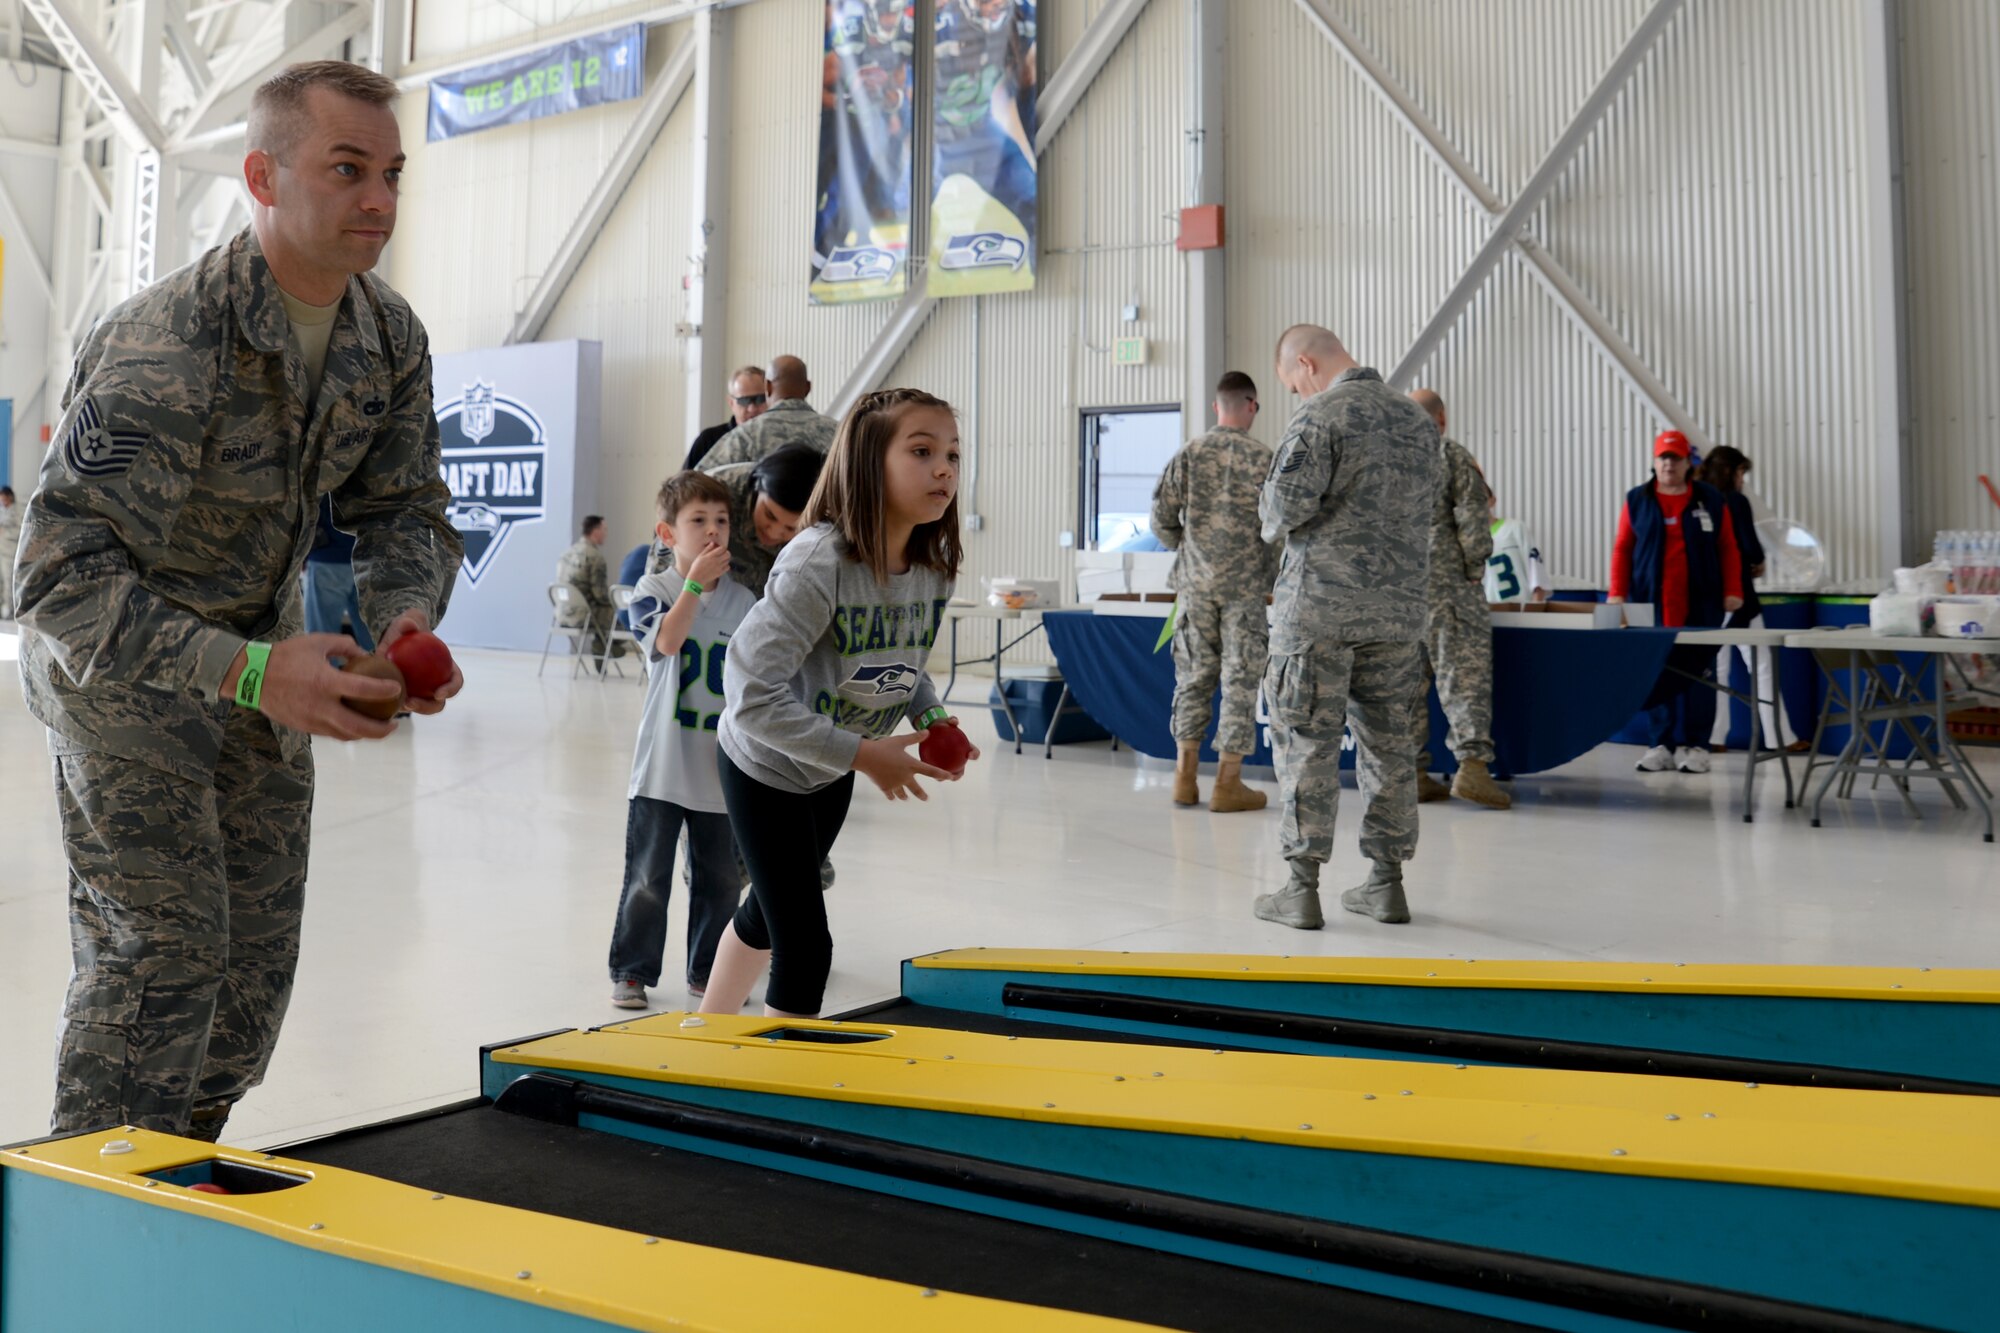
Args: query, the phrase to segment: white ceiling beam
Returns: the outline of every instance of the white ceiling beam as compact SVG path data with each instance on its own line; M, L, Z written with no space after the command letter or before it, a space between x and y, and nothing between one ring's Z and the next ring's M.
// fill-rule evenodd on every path
M636 23L649 28L688 19L699 13L740 7L756 0L643 0L614 9L601 11L590 17L537 29L534 37L489 44L446 60L422 64L397 76L398 87L405 92L425 87L429 82L490 64L503 62L569 41L604 34Z
M59 156L59 148L57 144L25 139L9 136L0 136L0 153L4 153L50 160L56 160Z
M244 77L235 79L234 72L209 84L183 122L183 129L173 142L176 150L187 145L192 137L229 124L245 114L256 88L290 64L339 56L343 43L369 27L373 17L371 6L351 3L335 18Z
M531 342L537 338L605 224L691 82L694 71L697 41L683 40L643 101L598 181L504 340L508 344Z
M1406 389L1484 283L1499 260L1556 183L1651 48L1656 37L1677 14L1683 0L1656 0L1511 204L1490 227L1486 239L1388 378L1392 385Z
M198 96L213 82L213 74L203 45L193 32L184 16L170 7L164 17L165 31L169 45Z
M1147 5L1148 0L1111 0L1098 13L1075 46L1037 95L1037 129L1034 147L1039 161ZM833 399L831 415L840 418L865 394L875 389L898 363L935 307L935 300L927 296L927 273L912 269L908 290Z
M4 223L7 234L16 239L13 247L16 253L24 255L31 273L45 298L52 303L55 298L54 287L48 263L35 247L29 231L4 181L0 179L0 223Z
M162 151L167 141L165 130L132 86L95 32L77 16L67 0L20 0L30 14L34 16L58 51L59 56L93 103L134 151Z

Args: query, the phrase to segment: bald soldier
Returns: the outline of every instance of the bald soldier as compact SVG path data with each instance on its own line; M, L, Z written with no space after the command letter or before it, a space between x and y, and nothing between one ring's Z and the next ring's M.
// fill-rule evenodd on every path
M313 543L321 494L330 494L336 523L357 538L353 554L363 620L385 646L441 618L463 548L446 515L426 334L404 299L370 273L394 228L402 156L393 82L350 63L291 65L252 96L244 171L253 206L247 230L109 313L81 347L26 519L20 565L23 688L32 713L47 726L69 879L73 967L61 1021L54 1131L122 1124L216 1139L234 1103L263 1078L287 1007L299 946L314 774L309 736L377 740L394 730L345 703L394 697L394 684L341 673L328 660L361 654L347 636L301 633L300 570ZM409 700L410 710L435 714L463 683L457 672L435 701Z
M1428 692L1421 681L1413 708L1420 802L1458 797L1494 809L1510 809L1511 797L1494 781L1489 772L1495 753L1491 736L1492 690L1491 620L1485 595L1486 564L1493 552L1490 493L1475 460L1464 447L1444 434L1447 420L1444 402L1434 390L1420 387L1409 395L1431 418L1440 435L1444 474L1432 515L1428 618L1422 645L1426 679L1434 675L1449 728L1447 742L1459 766L1450 787L1430 777Z
M1270 662L1264 682L1283 808L1280 850L1291 866L1287 887L1255 899L1257 917L1304 930L1324 924L1317 883L1331 850L1338 802L1343 731L1352 724L1363 809L1360 850L1374 865L1366 882L1342 894L1342 907L1390 924L1409 921L1401 871L1417 844L1416 777L1410 715L1420 676L1432 509L1443 476L1438 433L1425 412L1352 358L1332 331L1303 324L1286 331L1277 350L1277 375L1290 391L1304 399L1279 446L1260 501L1264 538L1285 543L1274 596Z
M1178 756L1172 799L1181 806L1198 805L1199 750L1206 737L1218 684L1221 690L1221 715L1214 735L1219 764L1209 809L1221 813L1263 809L1268 796L1242 783L1242 760L1255 746L1257 688L1267 661L1266 599L1275 573L1275 550L1261 538L1257 499L1272 458L1271 449L1247 433L1259 410L1254 381L1241 371L1230 371L1218 381L1214 406L1218 428L1189 442L1166 465L1152 500L1152 529L1163 545L1178 552L1169 578L1178 600L1172 645L1176 679L1171 715Z
M813 410L806 401L813 388L804 362L795 356L779 356L773 360L768 383L770 400L764 414L742 424L718 441L700 462L700 470L713 474L734 463L757 462L788 444L806 444L823 456L829 452L840 423Z

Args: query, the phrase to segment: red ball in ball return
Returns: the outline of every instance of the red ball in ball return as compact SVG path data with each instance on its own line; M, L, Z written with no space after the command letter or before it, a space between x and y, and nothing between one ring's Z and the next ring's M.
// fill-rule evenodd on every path
M198 1182L187 1187L192 1191L218 1195L227 1195L233 1193L229 1189L211 1182Z
M972 744L959 727L952 723L940 722L928 728L919 746L919 755L922 761L958 776L963 774L972 750Z
M402 673L408 694L415 698L434 699L438 690L450 682L454 669L454 663L447 647L435 634L419 630L398 638L382 652Z

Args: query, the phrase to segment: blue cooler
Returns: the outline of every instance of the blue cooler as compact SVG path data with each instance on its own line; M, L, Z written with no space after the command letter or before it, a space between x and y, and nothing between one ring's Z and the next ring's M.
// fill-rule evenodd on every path
M1047 736L1063 690L1061 679L1008 678L991 689L989 699L993 722L1002 741L1012 743L1015 738L1006 713L1002 708L1000 690L1004 686L1008 706L1019 721L1027 742L1041 744ZM1072 695L1055 727L1053 743L1062 744L1109 739L1110 733L1082 710Z

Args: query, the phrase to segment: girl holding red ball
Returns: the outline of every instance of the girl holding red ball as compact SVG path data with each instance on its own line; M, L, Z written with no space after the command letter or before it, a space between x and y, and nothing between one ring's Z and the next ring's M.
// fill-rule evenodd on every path
M960 459L955 413L948 403L915 389L868 393L847 413L803 517L806 528L779 555L762 599L732 638L725 671L725 708L718 730L722 784L735 839L753 884L720 944L701 1008L705 1013L738 1011L768 959L765 1013L776 1016L813 1016L821 1006L833 955L819 871L843 825L857 773L865 774L889 800L929 799L919 779L954 781L978 754L943 707L925 669L963 557L956 500ZM895 735L906 717L917 730Z

